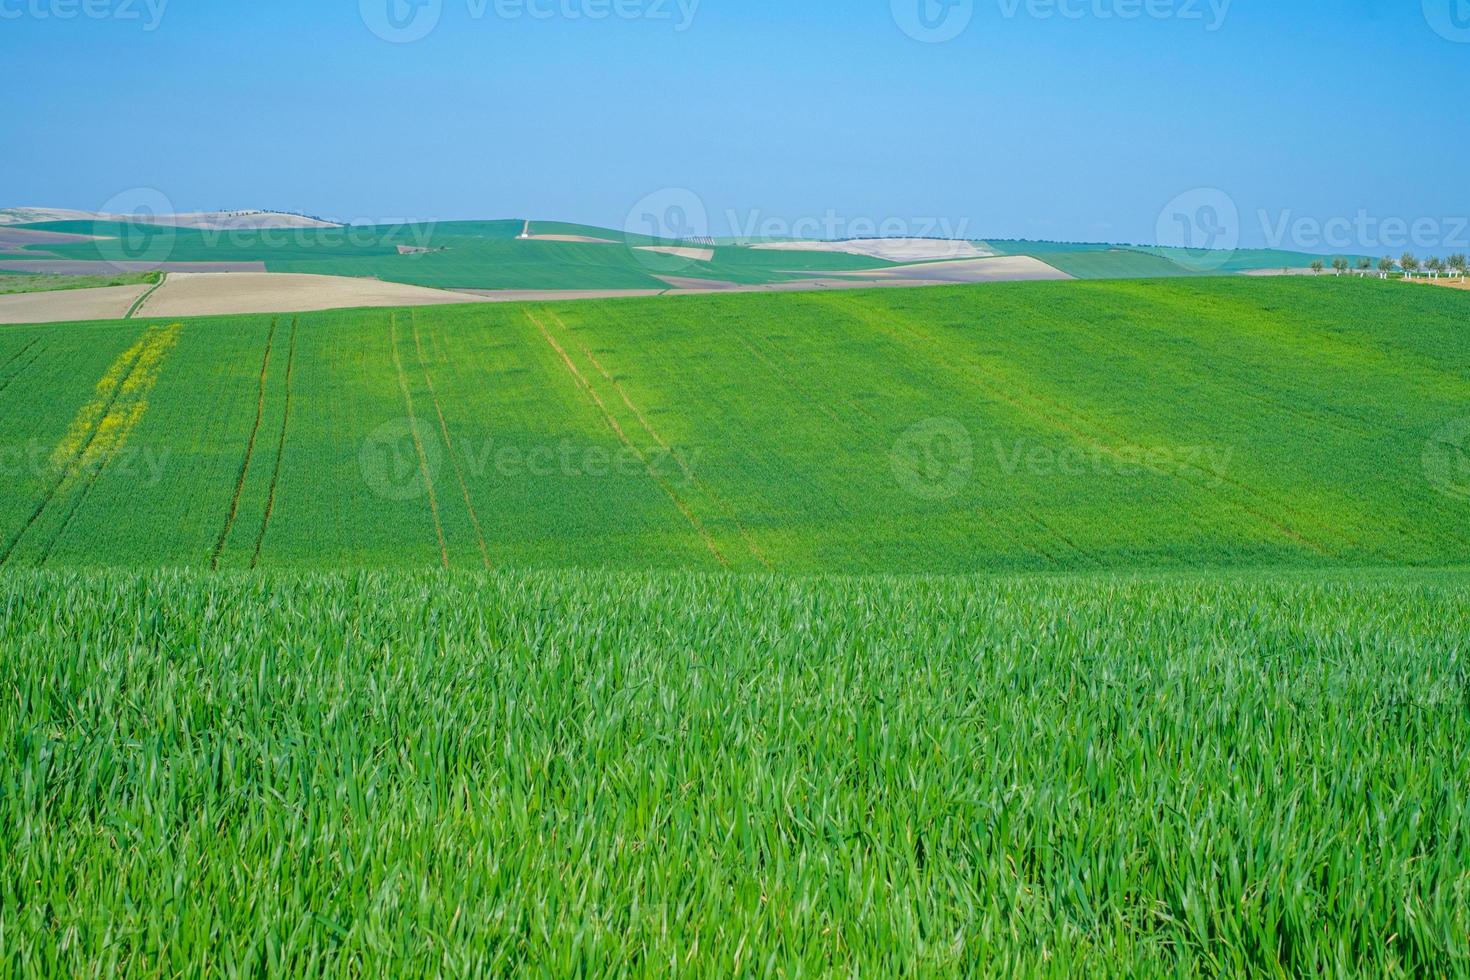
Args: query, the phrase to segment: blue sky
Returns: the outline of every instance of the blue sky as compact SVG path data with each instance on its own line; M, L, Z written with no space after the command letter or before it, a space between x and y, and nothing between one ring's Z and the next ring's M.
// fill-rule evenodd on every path
M1162 228L1215 213L1220 196L1237 211L1236 245L1307 245L1313 227L1345 230L1367 251L1387 251L1382 222L1418 223L1421 252L1454 245L1470 164L1470 0L1258 0L972 0L819 0L417 0L431 6L398 8L399 23L428 34L401 44L384 39L388 0L0 0L0 54L12 92L0 107L2 203L95 209L133 188L156 188L179 210L268 207L362 220L531 216L622 227L639 200L675 187L693 192L712 234L783 225L862 234L868 227L968 236L1154 242ZM947 40L923 39L920 4Z

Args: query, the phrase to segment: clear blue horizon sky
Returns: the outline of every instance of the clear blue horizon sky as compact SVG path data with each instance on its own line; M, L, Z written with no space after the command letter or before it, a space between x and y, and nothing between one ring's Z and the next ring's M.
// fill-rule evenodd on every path
M0 50L13 93L0 110L0 204L97 209L132 188L156 188L179 210L255 207L302 211L343 220L530 217L622 227L640 199L669 187L694 191L716 236L800 221L843 237L887 221L887 230L960 236L1152 243L1181 214L1215 216L1219 190L1239 213L1235 244L1333 250L1334 241L1310 248L1313 222L1373 253L1397 248L1379 223L1419 222L1421 252L1461 248L1470 152L1470 0L1045 0L812 0L624 0L256 0L0 0ZM382 39L396 23L428 34L402 44ZM919 12L952 40L927 43Z

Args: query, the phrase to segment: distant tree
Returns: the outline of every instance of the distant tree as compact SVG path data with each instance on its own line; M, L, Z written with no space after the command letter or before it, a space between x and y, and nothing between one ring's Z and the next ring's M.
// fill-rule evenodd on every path
M1467 268L1470 268L1470 261L1464 253L1458 253L1451 255L1447 261L1448 268L1454 273L1459 275L1462 281L1466 278Z
M1340 276L1349 269L1349 263L1345 258L1337 257L1332 260L1332 266L1334 269L1335 275Z
M1320 274L1324 268L1324 262L1320 259L1316 259L1311 262L1310 267L1314 274Z
M1390 257L1384 257L1378 261L1378 268L1381 279L1387 279L1396 266L1395 261Z
M1410 253L1406 252L1400 259L1399 264L1404 271L1406 279L1412 279L1414 274L1420 266L1419 260Z
M1361 275L1365 276L1371 269L1373 264L1371 259L1367 257L1360 257L1357 262L1357 269Z
M1437 257L1432 257L1425 262L1425 266L1432 278L1437 279L1445 266L1443 260Z

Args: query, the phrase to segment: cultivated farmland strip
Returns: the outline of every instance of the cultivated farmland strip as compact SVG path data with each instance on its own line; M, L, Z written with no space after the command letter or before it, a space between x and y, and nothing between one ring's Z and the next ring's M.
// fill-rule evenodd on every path
M273 470L267 494L266 504L256 541L250 567L254 569L258 566L266 534L274 511L276 492L279 480L290 418L293 393L292 388L297 335L298 319L293 317L291 326L285 382L285 403Z
M229 535L237 517L240 500L249 471L258 434L264 412L266 385L274 338L279 319L273 318L269 329L260 371L255 415L231 500L229 510L212 555L211 567L217 570Z

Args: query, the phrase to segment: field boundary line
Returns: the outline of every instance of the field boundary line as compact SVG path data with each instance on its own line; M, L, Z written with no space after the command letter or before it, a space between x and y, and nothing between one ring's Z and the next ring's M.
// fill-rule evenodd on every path
M644 453L633 444L601 398L573 362L565 350L552 336L542 323L527 309L525 314L559 356L580 387L591 397L607 422L624 445L638 457L654 482L661 488L690 523L722 566L728 568L729 564L708 531L672 488L667 485L658 475Z
M152 286L141 295L132 305L124 317L124 319L132 319L146 301L163 285L166 280L168 273L160 270L160 276L159 281Z
M102 421L108 415L120 396L125 381L131 375L143 353L143 340L149 331L145 331L119 358L128 358L123 362L124 368L113 383L108 399L89 424L88 433L75 452L67 457L65 465L58 467L56 477L26 521L10 538L0 556L0 566L6 565L20 542L50 504L66 480L71 466L76 460L81 459L96 437ZM116 359L108 368L99 384L108 379L117 363ZM91 402L83 405L78 411L78 419L89 409Z
M248 439L244 457L237 478L228 513L212 556L211 568L217 571L229 535L236 520L239 504L250 467L259 430L263 416L267 379L274 338L278 326L279 318L273 318L269 330L259 377L257 402L255 418Z
M71 481L85 475L81 490L72 502L61 524L42 550L37 560L37 567L45 565L59 542L63 539L101 477L102 473L146 413L148 395L156 384L165 359L177 340L184 324L176 323L165 329L145 331L143 347L129 372L122 380L112 407L101 415L89 444L72 462L62 481L63 489ZM98 448L97 442L105 428L109 430L105 442ZM87 463L95 448L98 454L90 468ZM125 414L119 416L115 412L120 408ZM132 396L130 403L122 396Z
M461 489L466 507L475 531L484 566L488 570L493 567L480 522L472 502L470 494L455 452L445 417L432 381L427 361L425 360L415 313L410 310L410 320L417 358L423 371L427 389L439 420L441 431L456 479Z
M275 499L282 463L292 403L292 388L298 319L293 316L289 341L288 356L285 379L285 391L283 415L272 476L268 488L266 504L259 532L256 540L250 568L255 569L258 565L268 527L274 511Z
M390 313L390 347L401 391L405 402L411 437L415 447L420 467L420 471L425 483L429 505L435 528L443 567L447 570L449 566L449 558L436 495L425 452L418 430L412 400L398 347L396 324L396 313Z
M611 385L645 431L663 451L670 455L690 482L714 501L724 510L753 556L768 570L775 570L764 554L752 539L734 511L724 499L699 480L686 463L657 432L639 408L634 404L624 388L581 341L573 337L574 342L587 359ZM547 314L566 334L574 333L555 312L547 310Z

